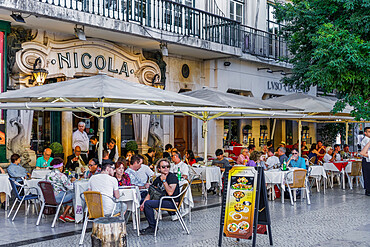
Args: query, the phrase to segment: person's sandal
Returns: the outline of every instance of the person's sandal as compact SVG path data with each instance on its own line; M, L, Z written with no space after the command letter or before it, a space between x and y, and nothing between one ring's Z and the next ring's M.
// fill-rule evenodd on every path
M61 215L59 218L59 220L65 223L66 221L66 219Z
M66 221L71 222L75 222L75 219L72 217L68 215L65 217L65 219Z

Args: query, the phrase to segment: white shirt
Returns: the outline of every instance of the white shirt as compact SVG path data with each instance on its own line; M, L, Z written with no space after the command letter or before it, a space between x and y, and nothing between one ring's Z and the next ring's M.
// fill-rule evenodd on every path
M337 153L335 159L337 161L341 161L341 157L340 153Z
M81 132L78 130L77 130L73 133L72 140L72 147L74 150L76 146L78 146L82 149L80 150L86 152L89 150L89 139L86 132L85 131Z
M265 164L266 164L267 169L271 169L274 166L278 164L280 164L279 158L276 156L272 156L268 158Z
M88 188L92 190L93 191L97 191L102 193L111 197L114 197L113 191L118 190L118 183L117 179L107 174L97 174L93 176L89 180L88 184ZM111 199L105 196L102 196L104 215L106 216L110 216L114 208L115 204L115 202Z
M362 135L364 134L361 134L357 135L357 145L362 145L362 140L367 136Z
M370 140L370 138L366 136L362 139L361 144L361 150L363 149ZM370 156L369 156L370 154L370 150L369 148L368 154L369 158L368 156L366 159L367 162L370 162Z
M146 184L148 182L148 178L152 177L154 174L154 172L149 168L150 167L144 164L142 164L140 169L136 173L142 183Z
M327 153L326 153L323 158L324 163L329 163L330 161L331 158L332 160L332 156Z
M172 163L171 166L170 172L175 173L173 174L177 174L178 170L179 166L180 167L180 171L181 175L189 176L189 169L188 165L181 161L177 164Z

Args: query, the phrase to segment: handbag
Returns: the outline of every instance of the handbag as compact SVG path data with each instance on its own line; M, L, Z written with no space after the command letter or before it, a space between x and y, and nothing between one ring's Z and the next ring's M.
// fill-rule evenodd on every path
M166 193L158 188L154 187L156 186L150 185L148 189L148 193L150 196L150 200L160 200L161 197L165 196Z

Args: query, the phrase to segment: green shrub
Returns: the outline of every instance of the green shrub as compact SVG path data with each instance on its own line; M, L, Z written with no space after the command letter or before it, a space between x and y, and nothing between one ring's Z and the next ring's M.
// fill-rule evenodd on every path
M50 149L51 149L53 154L59 154L63 153L63 147L60 143L56 142L54 142L50 145Z
M137 145L136 141L131 141L127 142L125 149L126 147L126 151L137 151L138 149L138 143Z

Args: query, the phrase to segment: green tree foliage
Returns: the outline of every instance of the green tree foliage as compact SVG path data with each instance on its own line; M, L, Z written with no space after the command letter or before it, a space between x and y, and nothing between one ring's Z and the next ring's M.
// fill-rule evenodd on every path
M369 80L370 76L370 0L294 0L284 4L276 2L275 7L275 17L281 23L285 23L283 30L292 58L288 59L293 66L292 75L283 79L284 83L307 91L310 86L318 86L327 93L335 91L339 99L333 110L334 113L342 111L347 103L355 108L351 113L358 120L363 119L370 120L370 84Z

